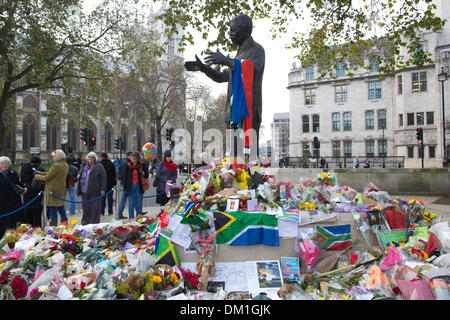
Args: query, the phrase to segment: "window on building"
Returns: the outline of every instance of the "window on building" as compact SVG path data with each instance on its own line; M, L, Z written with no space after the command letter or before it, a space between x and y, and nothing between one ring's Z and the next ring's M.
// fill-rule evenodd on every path
M173 56L174 55L175 43L175 42L173 38L169 38L168 43L168 54Z
M424 113L416 113L416 119L417 125L424 125Z
M344 148L344 156L349 157L353 156L352 155L352 141L345 141L343 142Z
M387 155L387 141L385 140L378 140L378 152L379 156L384 157L382 156L386 157Z
M333 141L332 144L332 153L333 157L340 157L341 153L341 142L339 141Z
M346 102L347 100L347 85L339 85L335 87L335 102L339 103L340 102Z
M314 66L309 66L307 67L306 68L306 79L307 81L315 79L314 78Z
M430 146L428 147L429 151L429 158L435 158L435 146Z
M401 114L397 115L399 116L399 127L402 127L403 125L403 114Z
M51 118L47 118L47 130L46 134L47 138L47 144L46 146L48 151L53 151L57 149L58 144L57 129L57 125L55 121Z
M344 131L351 131L352 129L352 123L351 112L344 112L343 115L343 127Z
M309 119L309 115L303 115L302 117L303 133L309 133L310 131Z
M78 140L79 142L78 135L79 129L77 124L75 121L71 120L68 124L68 144L74 151L78 151Z
M378 123L378 129L386 129L386 122L387 120L386 115L386 111L385 109L381 109L377 111Z
M427 124L428 125L433 125L434 123L434 112L426 112Z
M106 124L105 127L105 151L107 152L111 152L112 150L112 129L110 125L108 124Z
M414 146L408 146L407 149L407 154L408 158L414 158Z
M407 113L407 124L408 126L413 125L414 125L414 113Z
M316 103L316 89L305 89L305 104L307 105L311 105Z
M317 115L312 115L312 120L313 132L320 132L320 119L319 115L315 114Z
M412 73L412 92L422 92L427 91L427 77L426 72L414 72L416 73Z
M342 76L345 76L346 70L346 64L344 63L337 63L336 66L336 76L338 77Z
M36 122L33 116L29 115L28 115L24 118L23 123L23 150L25 151L29 151L30 147L34 147L38 146L37 143L36 139L37 135L37 127Z
M365 112L365 118L366 126L366 130L373 130L374 128L374 112L373 110L369 110Z
M382 98L381 97L381 81L369 81L369 100L378 99Z
M379 70L379 62L376 60L369 60L369 72L378 72Z
M310 147L310 143L308 142L304 142L303 145L303 156L305 157L309 157L307 158L311 157Z
M333 113L332 116L332 131L340 131L340 113Z
M402 89L402 75L398 75L397 78L397 87L398 95L401 95L403 90Z
M373 157L375 154L375 142L372 140L367 140L365 144L366 146L366 156L369 157Z

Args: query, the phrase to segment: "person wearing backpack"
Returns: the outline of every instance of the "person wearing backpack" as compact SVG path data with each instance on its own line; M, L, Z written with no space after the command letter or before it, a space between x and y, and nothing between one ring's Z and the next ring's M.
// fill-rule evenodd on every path
M66 161L69 167L69 169L66 182L66 189L70 199L72 201L75 201L75 183L77 182L78 170L73 164L73 159L69 157ZM72 202L70 203L69 214L73 216L76 212L75 204L76 203Z

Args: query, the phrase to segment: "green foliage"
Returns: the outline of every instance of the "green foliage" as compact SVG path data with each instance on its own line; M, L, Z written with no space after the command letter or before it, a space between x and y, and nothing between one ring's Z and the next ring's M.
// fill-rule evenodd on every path
M335 78L336 63L345 62L347 74L351 76L355 71L361 68L369 69L368 60L375 60L380 63L379 73L384 74L413 65L421 66L432 62L431 55L422 49L421 31L440 31L446 22L435 15L436 6L432 0L382 0L362 1L360 6L352 0L269 0L235 1L209 0L197 1L172 0L168 2L167 11L158 17L168 26L166 31L170 34L175 34L177 23L186 29L181 40L182 45L193 44L193 31L201 32L203 39L208 41L208 49L217 48L230 51L234 49L228 37L230 22L233 17L242 13L248 14L254 21L265 19L270 19L272 39L287 32L289 27L298 29L287 46L298 51L297 57L303 67L311 64L320 66L318 78L329 76ZM309 17L312 21L308 27L303 26ZM208 36L217 32L217 37L208 40ZM407 54L401 50L406 50Z
M85 96L95 99L102 90L98 80L110 77L109 60L120 51L123 33L136 18L137 14L136 0L129 1L113 0L103 0L92 10L84 10L84 1L76 0L46 1L20 0L4 0L0 6L0 119L8 105L16 94L31 89L36 89L40 91L57 88L63 89L66 94L71 95L75 86L79 85L81 78L85 83ZM53 110L49 110L49 114L58 121L61 119L62 110L60 105ZM0 120L0 136L5 133L6 128ZM3 147L3 141L0 141L0 151Z

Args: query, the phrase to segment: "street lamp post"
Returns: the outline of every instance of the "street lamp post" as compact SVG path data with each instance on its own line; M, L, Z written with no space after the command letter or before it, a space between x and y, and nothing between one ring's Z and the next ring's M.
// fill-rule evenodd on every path
M445 94L444 87L444 82L447 80L448 76L446 72L444 71L443 67L441 67L441 71L438 75L438 81L441 82L442 108L442 120L443 140L443 166L446 166L447 162L446 146L445 125L445 101L444 92Z

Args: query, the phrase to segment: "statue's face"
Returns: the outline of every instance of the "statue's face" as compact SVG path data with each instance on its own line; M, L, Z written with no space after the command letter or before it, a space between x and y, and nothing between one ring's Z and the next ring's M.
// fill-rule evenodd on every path
M245 24L244 25L240 19L233 19L230 25L230 38L234 45L240 45L251 35L251 31Z

